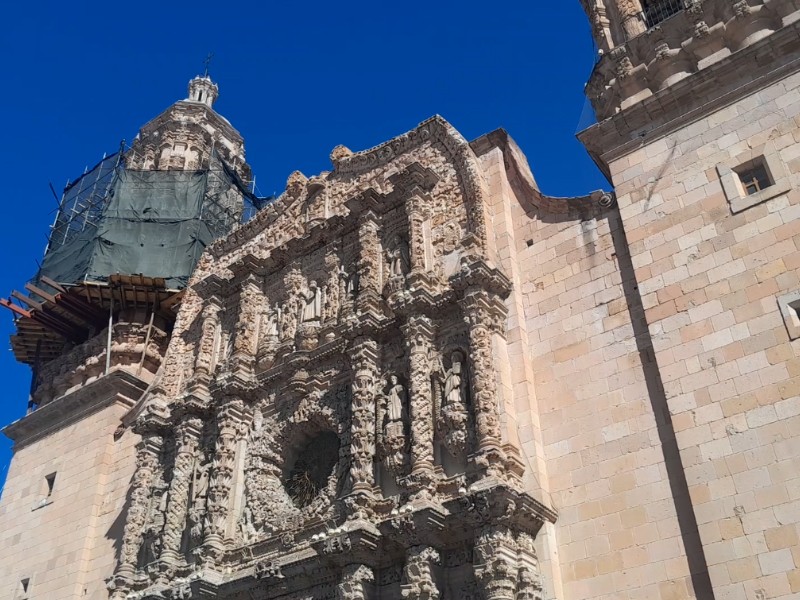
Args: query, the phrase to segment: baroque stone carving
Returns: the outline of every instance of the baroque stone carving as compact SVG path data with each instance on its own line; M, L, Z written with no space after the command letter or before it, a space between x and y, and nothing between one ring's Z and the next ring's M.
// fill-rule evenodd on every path
M368 600L369 596L369 590L375 579L374 572L369 566L354 564L344 568L341 580L337 587L336 600Z
M401 589L402 597L412 600L437 600L442 596L436 583L433 570L439 562L439 554L434 548L426 546L414 546L408 552L404 568Z
M405 461L407 441L406 432L408 424L408 402L406 389L395 373L388 375L388 382L383 382L383 387L378 404L378 418L381 450L387 469L397 476L405 475L406 459Z
M411 261L409 251L408 244L398 233L392 239L387 248L387 256L389 263L389 271L390 277L400 277L405 275L411 270Z
M375 429L374 392L378 371L378 358L377 341L366 338L357 338L351 349L351 361L353 373L353 381L351 425L351 453L350 476L352 483L352 492L362 494L370 494L374 485L373 460L375 453Z
M212 594L221 574L230 589L219 594L256 592L295 598L442 598L452 594L506 600L536 597L538 562L516 537L521 529L537 532L543 518L534 499L519 500L520 488L507 476L500 415L502 399L497 383L506 318L505 304L511 283L487 258L485 183L471 146L442 121L434 118L414 134L365 154L334 153L336 171L311 178L293 174L285 194L227 240L214 244L199 268L174 336L191 358L175 358L156 395L164 400L149 417L163 429L162 451L142 456L115 591L168 598L176 577L191 578L196 593ZM198 385L180 385L181 377Z
M468 378L466 370L466 359L464 353L459 350L454 350L450 356L450 367L445 370L444 366L440 361L440 372L444 374L444 381L441 385L441 404L438 416L438 422L445 446L454 457L462 456L467 452L469 437L469 415L467 391L468 387Z
M415 486L424 489L429 487L434 479L433 468L434 464L433 449L434 432L433 415L433 396L430 383L431 371L430 355L432 346L433 330L431 320L424 316L413 316L404 327L404 335L409 353L409 377L411 436L411 459L412 469L411 476Z

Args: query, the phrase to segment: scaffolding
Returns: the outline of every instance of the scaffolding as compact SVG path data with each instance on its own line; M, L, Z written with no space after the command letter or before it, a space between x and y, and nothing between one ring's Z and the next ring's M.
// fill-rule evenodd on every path
M66 346L83 342L107 325L109 313L128 307L140 307L158 312L170 322L190 276L206 246L248 220L272 199L256 197L250 183L245 181L213 151L207 169L192 171L174 170L164 171L130 170L125 167L125 147L120 152L107 156L65 188L49 236L44 258L35 278L25 286L26 294L14 290L8 299L0 298L0 304L10 309L14 315L17 332L11 338L12 348L18 361L37 367L61 355Z

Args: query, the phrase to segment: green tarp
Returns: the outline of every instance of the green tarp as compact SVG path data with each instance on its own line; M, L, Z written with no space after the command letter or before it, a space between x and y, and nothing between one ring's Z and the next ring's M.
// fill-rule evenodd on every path
M98 222L73 238L66 244L47 253L40 272L61 284L75 284L85 280L102 281L117 273L165 278L169 288L181 288L185 286L205 247L215 239L211 231L201 218L207 183L207 172L159 171L131 171L119 169L100 218Z

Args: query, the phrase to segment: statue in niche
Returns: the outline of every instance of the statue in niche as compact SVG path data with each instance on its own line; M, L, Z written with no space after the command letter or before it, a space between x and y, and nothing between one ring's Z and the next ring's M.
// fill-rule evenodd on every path
M463 456L467 449L469 437L468 429L469 425L469 413L467 403L468 380L466 371L465 356L460 350L456 350L451 353L451 364L449 369L445 370L443 365L439 365L445 381L439 381L434 392L436 398L441 398L441 407L436 412L436 418L438 425L438 430L448 451L455 457Z
M411 265L408 244L398 233L393 238L387 250L387 256L389 264L389 269L390 277L394 277L403 276L410 271Z
M345 292L350 298L354 298L357 296L359 289L359 274L357 269L353 268L351 272L349 273L342 268L340 272L340 276L344 282Z
M405 416L406 396L406 392L404 386L400 383L397 375L391 374L389 380L389 387L387 395L387 407L386 418L388 423L403 421Z
M316 281L311 281L309 284L309 289L304 295L305 305L303 310L302 319L303 322L317 321L321 318L322 298L322 292Z
M159 480L159 482L155 484L151 498L148 512L147 523L143 532L143 538L139 561L142 566L150 563L158 559L161 551L161 534L164 524L167 507L168 493L167 495L168 485L163 480Z
M443 406L456 405L456 406L465 404L466 398L466 380L464 376L463 360L464 360L463 354L459 351L454 351L451 355L451 368L445 372L445 385L443 402Z
M188 512L189 528L189 541L192 546L196 546L202 542L204 528L206 501L209 486L210 472L210 468L211 464L208 462L201 464L197 462L192 482L192 487L191 500Z
M280 339L283 340L292 339L296 334L298 315L300 309L298 305L298 299L293 297L288 300L285 306L280 312L281 318L280 322L281 324Z
M265 336L270 338L278 336L278 331L281 320L281 308L279 304L276 304L274 308L268 312L265 327Z
M194 475L193 492L192 498L194 503L205 498L208 492L210 463L205 463L196 467Z
M244 543L247 544L251 542L256 536L257 532L254 525L252 512L249 506L245 503L239 523L240 529Z
M406 463L406 423L408 418L407 407L407 393L397 374L392 374L383 379L378 393L382 395L378 404L380 426L379 431L379 445L384 462L388 470L398 476L404 474Z

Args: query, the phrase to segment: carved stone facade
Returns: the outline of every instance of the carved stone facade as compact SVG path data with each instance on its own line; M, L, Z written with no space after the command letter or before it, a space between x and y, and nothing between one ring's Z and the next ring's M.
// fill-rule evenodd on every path
M521 448L505 442L517 434L504 432L503 408L495 383L501 357L494 348L504 346L510 280L495 264L495 240L486 226L488 192L473 150L451 126L437 116L401 138L362 154L334 153L334 172L315 179L293 174L284 195L230 237L211 247L186 293L166 361L181 360L192 368L165 372L136 424L144 439L123 544L125 551L112 583L112 598L175 596L186 579L193 593L235 598L252 589L270 597L403 598L436 599L457 596L465 586L485 586L503 570L515 598L541 576L533 544L521 548L516 538L532 539L556 513L522 485ZM487 543L480 532L497 527L512 539L512 554L469 567ZM444 559L455 552L466 556L456 565ZM486 597L505 598L500 591Z
M249 222L207 248L180 303L173 329L143 339L140 326L116 326L121 343L110 348L120 372L104 374L97 365L103 345L96 339L49 365L38 409L6 430L21 440L7 513L34 522L20 472L37 457L82 456L67 427L54 427L57 411L73 410L72 425L86 400L111 385L123 424L98 418L98 489L114 456L125 484L113 488L114 509L79 521L83 529L108 535L108 553L84 572L103 573L112 600L226 599L337 600L706 600L795 599L800 592L798 449L800 378L797 341L800 234L800 8L786 0L582 0L602 54L586 90L602 120L579 136L616 189L576 198L550 198L539 191L522 152L502 129L469 142L439 116L367 152L333 149L331 171L310 177L294 171L284 193ZM2 552L34 552L0 512L0 584L19 577ZM156 126L137 145L146 164L178 164L179 155L157 144ZM183 109L208 116L217 91L209 79L198 78ZM148 377L134 382L125 366L139 356ZM68 598L76 586L67 586L44 588L48 598ZM240 157L239 137L229 134L226 161Z

